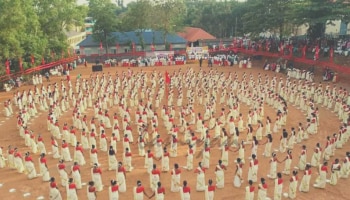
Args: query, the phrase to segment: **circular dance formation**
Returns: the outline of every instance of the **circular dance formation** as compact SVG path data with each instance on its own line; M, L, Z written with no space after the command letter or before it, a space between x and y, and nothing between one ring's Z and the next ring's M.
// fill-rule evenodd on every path
M164 73L144 68L139 70L116 71L115 73L99 73L73 80L44 83L37 80L32 88L14 93L13 98L4 102L4 116L16 118L18 131L26 147L20 149L10 144L5 152L0 148L0 167L14 169L32 179L40 176L43 182L48 182L50 200L68 199L72 200L79 199L81 195L77 191L86 189L86 195L89 200L99 199L99 193L108 190L108 199L113 200L122 199L121 194L130 192L135 200L141 200L145 198L190 200L193 192L202 194L202 198L209 200L215 199L215 191L230 187L244 191L246 200L280 199L285 198L296 199L298 195L309 192L311 186L322 189L330 185L336 185L340 178L348 179L350 172L350 152L346 152L343 158L337 158L335 152L349 145L350 127L350 93L344 88L329 84L315 83L286 76L281 78L275 74L253 74L243 70L239 72L224 72L219 68L198 69L190 68L178 68ZM324 138L320 138L320 117L329 118L319 112L321 107L334 113L339 119L339 130L333 130ZM47 113L46 122L33 120L47 128L36 134L30 127L33 119L39 113ZM148 175L149 181L138 177L136 182L130 182L127 177L131 177L139 170ZM115 171L114 177L104 176L103 170ZM47 167L53 158L57 160L56 169ZM311 146L307 141L311 138L317 138L317 145ZM301 113L297 117L290 114L291 109ZM82 177L91 176L90 181L83 183ZM269 166L269 170L263 169L258 165ZM104 181L110 183L107 189L103 185ZM133 160L145 159L142 164ZM278 169L280 165L284 165L283 171ZM134 185L131 192L127 186ZM308 151L313 151L312 156L308 156ZM43 142L50 137L50 143ZM53 171L59 176L52 177ZM179 193L178 197L170 193ZM228 178L232 184L227 185ZM268 173L262 175L261 170ZM312 177L317 177L314 183ZM191 185L194 179L196 184Z

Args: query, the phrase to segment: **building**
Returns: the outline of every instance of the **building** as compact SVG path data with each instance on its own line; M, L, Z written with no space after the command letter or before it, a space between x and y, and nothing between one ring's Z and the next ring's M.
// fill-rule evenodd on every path
M92 34L94 23L95 25L95 20L91 17L86 17L84 21L85 29L86 34L88 35Z
M74 49L77 45L78 44L86 38L86 33L84 32L68 31L67 33L66 31L67 41L69 45L71 49L72 48Z
M194 46L194 47L203 45L203 41L208 40L214 40L217 38L200 28L192 27L185 27L183 31L178 33L178 35L188 41L188 46Z
M331 36L335 38L339 37L341 35L350 35L350 23L346 24L340 20L335 20L330 23L328 21L325 26L325 34ZM295 34L297 36L306 35L309 27L308 24L306 24L298 27L296 27Z
M164 41L164 34L162 31L158 31L146 30L147 31L119 32L115 32L112 34L115 39L115 44L109 44L108 50L109 54L114 54L130 52L135 51L139 51L166 50L165 41L170 45L170 49L175 51L178 50L182 50L186 49L187 41L183 38L175 34L167 34ZM79 43L78 46L79 46L81 55L91 56L92 54L96 54L100 55L105 54L106 48L101 49L100 42L94 40L93 35L87 35L86 39Z
M345 35L349 35L350 33L350 23L346 24L340 20L336 20L329 23L329 21L327 22L326 27L325 34L328 35L334 36Z

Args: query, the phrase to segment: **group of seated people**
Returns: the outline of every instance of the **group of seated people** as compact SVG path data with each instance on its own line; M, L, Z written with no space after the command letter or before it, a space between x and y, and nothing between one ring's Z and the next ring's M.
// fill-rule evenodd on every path
M183 61L181 62L185 63L186 57L181 55L177 55L179 56L161 56L145 57L141 57L129 59L122 59L121 61L121 65L123 66L142 67L152 66L167 65L173 65L177 63L175 62Z

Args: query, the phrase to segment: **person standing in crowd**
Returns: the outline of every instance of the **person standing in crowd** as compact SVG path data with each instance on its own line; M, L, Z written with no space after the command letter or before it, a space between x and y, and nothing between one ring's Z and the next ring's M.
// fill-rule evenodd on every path
M50 182L49 199L52 200L62 200L62 197L60 191L59 191L54 177L52 177L50 178Z
M274 197L274 200L281 200L282 198L283 184L282 173L278 172L277 175L277 179L275 179Z
M319 175L316 180L315 184L313 186L316 188L324 189L326 185L328 169L328 163L326 160L321 166L320 164L319 171Z
M154 192L149 198L150 199L155 196L155 200L164 200L165 190L165 189L161 184L161 182L158 182L157 184L157 188Z
M180 185L181 173L181 169L179 169L179 166L176 162L174 165L174 168L171 173L171 192L179 192L180 190Z
M306 166L303 177L300 184L299 189L300 192L305 192L305 193L309 192L310 181L312 172L311 169L311 165L308 163Z
M96 189L94 185L94 181L89 181L87 189L87 194L88 200L96 200L97 196L96 193Z
M196 187L196 191L205 191L205 169L206 168L202 167L202 163L200 162L199 161L198 166L194 171L194 173L197 173L197 180Z
M109 200L119 200L119 191L118 193L119 187L116 180L111 180L111 186L109 188Z
M261 182L258 187L259 188L258 193L258 200L266 200L267 196L267 192L268 186L266 183L265 178L261 178L260 182L261 180Z
M217 186L213 185L213 183L212 179L209 179L208 181L208 185L206 186L205 195L205 200L214 200L214 195L216 187Z
M189 186L188 187L187 182L185 179L183 182L183 187L181 189L181 200L188 200L192 199L190 197L191 190Z
M298 182L298 178L297 176L298 172L297 170L293 170L292 175L291 179L290 177L290 182L288 196L291 199L295 199L296 197L297 188Z
M253 181L251 180L249 180L248 183L250 185L246 186L245 199L246 200L254 200L254 196L255 188L253 185Z
M145 189L140 180L137 181L137 186L133 188L135 189L133 190L134 196L134 200L142 200L144 199L144 195L149 198L148 194L145 191Z

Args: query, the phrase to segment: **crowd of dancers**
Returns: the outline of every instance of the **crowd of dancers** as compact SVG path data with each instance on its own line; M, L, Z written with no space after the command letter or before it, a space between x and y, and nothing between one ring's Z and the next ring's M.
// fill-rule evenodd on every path
M190 69L173 71L168 82L161 72L135 72L131 70L117 74L93 74L88 78L58 82L45 85L37 84L27 91L15 92L13 98L4 102L4 113L6 117L16 117L19 133L24 143L31 151L25 152L23 157L20 149L10 145L5 152L0 151L0 168L8 167L26 175L30 180L40 175L43 181L49 182L50 199L57 200L62 199L59 187L63 187L66 191L67 199L73 200L78 199L77 190L82 189L80 166L91 165L91 180L87 185L87 195L89 200L97 199L97 192L103 191L101 163L98 158L102 151L108 153L108 170L116 170L116 178L110 181L109 199L114 200L119 199L119 192L126 192L127 172L131 176L135 166L131 160L137 155L145 158L144 167L149 175L149 185L138 181L133 191L134 200L142 200L144 196L160 200L165 199L165 188L169 187L171 192L180 193L183 200L190 199L191 189L187 181L181 179L182 169L192 171L197 174L195 190L203 193L206 200L214 199L215 190L225 188L225 171L229 168L235 168L233 186L239 188L245 183L245 200L253 200L256 192L259 200L268 199L267 192L273 188L267 185L266 180L272 178L275 182L273 199L277 200L286 197L295 199L298 192L309 192L311 176L317 176L311 170L314 166L319 174L313 186L319 188L325 188L327 182L336 186L338 178L348 178L350 171L350 151L342 159L334 158L336 150L347 144L350 134L350 95L346 89L329 84L325 85L299 80L259 74L255 77L251 74L244 73L240 76L235 72L226 74L215 69L195 71ZM308 138L318 134L320 116L318 108L322 106L330 110L338 116L341 124L335 134L330 135L314 147L306 146ZM47 113L47 131L36 134L31 130L29 121L39 112ZM292 104L307 116L289 130L284 127L288 124L288 109ZM51 177L47 164L46 156L51 156L57 160L58 178ZM186 163L172 163L172 159L178 156L178 145L187 145ZM268 176L258 177L259 161L271 163ZM214 160L210 157L211 149L217 147L221 150L221 158ZM59 121L67 111L72 113L72 119L66 122ZM44 143L43 135L52 134L50 144ZM276 114L265 114L265 106L273 108ZM165 177L171 178L171 185L165 185L160 182ZM288 176L288 193L282 193L286 180L284 176ZM201 160L195 167L193 162L195 155L201 155ZM285 167L281 173L277 171L277 163L284 163ZM215 173L215 180L205 179L206 173ZM293 153L295 143L301 145L300 153ZM291 167L292 159L300 159L296 168ZM311 159L307 159L307 152L311 148L314 152ZM243 171L244 165L248 165L248 175L244 178ZM279 149L273 149L273 141L279 141ZM234 156L235 166L230 165L228 160ZM70 170L65 166L68 161L74 163ZM154 194L147 194L144 185L152 190ZM34 161L32 156L40 155L38 161ZM211 162L217 163L214 170L210 166ZM242 105L249 110L242 114ZM259 152L259 146L264 146L264 152ZM170 172L170 175L161 175L161 172ZM153 161L161 161L160 167ZM45 149L51 147L50 155ZM40 173L35 172L38 165ZM158 128L166 131L159 133ZM116 159L121 155L122 161ZM202 113L194 110L205 110Z

